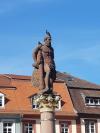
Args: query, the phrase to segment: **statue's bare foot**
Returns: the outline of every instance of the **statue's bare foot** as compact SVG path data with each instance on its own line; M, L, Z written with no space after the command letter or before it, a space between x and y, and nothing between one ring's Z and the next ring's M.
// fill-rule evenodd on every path
M52 87L51 89L47 88L46 88L42 90L41 89L40 94L51 94L52 92Z

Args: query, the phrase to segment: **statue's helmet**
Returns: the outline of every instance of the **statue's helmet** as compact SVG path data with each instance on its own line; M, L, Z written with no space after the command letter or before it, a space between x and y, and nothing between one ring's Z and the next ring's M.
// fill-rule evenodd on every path
M44 41L48 39L46 38L50 38L51 40L51 36L50 31L49 33L46 29L46 36L44 37Z

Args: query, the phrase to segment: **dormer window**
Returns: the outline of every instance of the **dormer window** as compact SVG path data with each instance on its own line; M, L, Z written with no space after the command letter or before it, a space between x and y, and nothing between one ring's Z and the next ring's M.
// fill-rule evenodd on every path
M39 106L34 102L35 97L36 98L35 94L32 98L32 109L38 109Z
M95 106L100 106L100 97L85 97L85 101L86 105Z
M32 107L34 109L38 109L38 105L37 104L33 102Z
M5 94L0 93L0 108L4 107L5 100L4 95Z

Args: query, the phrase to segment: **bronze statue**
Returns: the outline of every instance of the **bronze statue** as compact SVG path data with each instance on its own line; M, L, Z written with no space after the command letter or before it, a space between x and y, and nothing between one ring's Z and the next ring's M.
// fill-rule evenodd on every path
M39 71L39 83L40 81L39 85L41 92L46 93L51 93L53 89L53 82L56 78L55 62L54 61L54 51L51 45L51 37L50 33L46 31L46 35L44 39L44 44L43 44L39 42L37 47L36 48L33 53L33 57L34 61L33 67Z

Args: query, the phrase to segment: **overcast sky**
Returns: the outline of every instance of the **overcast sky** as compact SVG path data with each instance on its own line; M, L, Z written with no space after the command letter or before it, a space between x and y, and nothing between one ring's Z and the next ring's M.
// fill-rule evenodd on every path
M100 0L0 0L0 73L6 73L22 75L31 75L33 70L32 65L33 62L32 57L32 51L36 46L38 41L42 42L45 35L46 28L52 35L52 45L55 50L55 59L57 71L58 70L62 72L66 72L78 77L82 78L95 83L100 84Z

